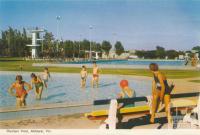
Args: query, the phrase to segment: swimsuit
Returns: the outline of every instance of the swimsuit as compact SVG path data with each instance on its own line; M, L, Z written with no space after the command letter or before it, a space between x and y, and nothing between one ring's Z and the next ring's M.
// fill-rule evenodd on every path
M48 81L48 79L43 79L44 83L47 83Z
M43 87L43 83L41 82L37 82L39 83L35 83L35 84L36 89L40 89L38 88Z
M27 93L27 92L24 87L24 82L20 83L22 84L15 83L14 87L16 90L16 97L19 98L21 98L24 94L26 97ZM17 85L18 85L18 86L17 87ZM19 85L20 85L20 86L19 87Z
M93 74L93 77L98 77L100 75L96 74Z
M167 80L164 80L165 90L165 95L170 95L171 92L173 88L171 87L169 87ZM158 77L157 78L154 74L154 78L156 85L156 89L160 91L161 91L161 85L159 80Z
M34 82L36 90L37 89L39 89L43 87L43 83L37 80L37 81Z
M135 103L128 103L124 102L122 107L126 108L131 107L135 107ZM133 97L129 97L126 93L124 98L131 98ZM135 94L132 96L135 97Z
M86 76L80 78L83 80L86 80Z
M49 74L45 74L44 72L43 77L44 78L42 78L45 83L48 82L48 78L51 76Z

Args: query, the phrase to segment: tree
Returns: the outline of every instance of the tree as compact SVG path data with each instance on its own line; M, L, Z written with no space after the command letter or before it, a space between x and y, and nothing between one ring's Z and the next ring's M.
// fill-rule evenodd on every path
M156 51L157 50L149 50L151 51L147 51L144 53L144 57L149 59L153 59L157 58Z
M143 58L145 54L145 51L143 50L136 50L135 54L140 58Z
M109 41L103 41L101 46L103 51L104 51L107 56L109 55L109 52L112 47L112 46Z
M90 44L89 40L84 39L81 43L81 49L85 51L88 50L89 52L90 48Z
M65 56L69 58L70 58L74 57L75 53L74 55L74 45L73 41L69 40L67 40L64 42L65 50Z
M179 56L179 52L178 52L174 50L168 50L167 49L166 54L169 59L174 59Z
M121 55L124 51L124 48L122 44L120 43L122 42L117 41L115 45L115 51L117 55Z
M101 44L100 43L96 43L96 49L95 47L96 51L101 52L102 51Z
M199 51L200 51L200 46L196 46L192 48L192 50Z
M3 51L5 50L2 39L0 39L0 56L3 56L4 55Z
M10 27L9 26L8 30L2 31L1 36L1 41L0 46L1 50L0 51L0 55L4 56L17 57L21 57L25 56L25 55L28 51L28 47L26 45L30 42L29 37L28 39L26 35L26 31L23 27L23 33L20 31L16 29L14 29Z
M166 54L165 53L165 49L164 48L160 46L156 46L156 54L157 58L165 58Z
M199 54L199 55L198 55L200 59L200 47L200 46L196 46L191 49L194 50Z
M56 51L56 43L54 42L54 38L52 33L50 32L46 32L43 38L44 38L43 45L43 53L45 57L54 57L56 54L55 55Z

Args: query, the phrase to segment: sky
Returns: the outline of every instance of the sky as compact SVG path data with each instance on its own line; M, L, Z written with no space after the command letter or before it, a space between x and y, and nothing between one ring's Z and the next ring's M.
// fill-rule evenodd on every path
M44 28L54 34L55 38L66 40L81 40L86 39L98 42L102 42L103 40L107 40L114 44L117 40L121 41L125 48L126 49L141 49L148 50L155 49L156 46L162 46L166 49L189 50L195 46L200 45L200 0L0 0L0 30L6 30L10 26L17 29L37 27ZM60 16L61 20L56 20L56 16ZM93 29L89 29L91 25Z

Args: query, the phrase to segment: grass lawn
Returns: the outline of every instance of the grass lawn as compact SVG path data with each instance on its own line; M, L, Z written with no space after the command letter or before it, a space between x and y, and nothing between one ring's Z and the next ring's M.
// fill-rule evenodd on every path
M39 72L43 71L43 67L33 67L32 64L36 61L25 61L20 58L0 58L0 71L20 71L20 65L23 65L23 71L35 72ZM110 69L104 68L106 69L102 69L102 74L113 74L124 75L128 75L147 76L152 76L152 74L149 70L143 69L120 69L116 68L114 69ZM200 76L200 72L199 71L191 70L162 70L163 74L164 72L168 78L176 79L187 78L198 77ZM54 72L69 73L78 73L80 72L80 68L64 67L49 67L50 72ZM92 69L88 69L88 72L91 73ZM198 79L197 81L199 81Z
M200 80L190 80L190 82L200 83Z

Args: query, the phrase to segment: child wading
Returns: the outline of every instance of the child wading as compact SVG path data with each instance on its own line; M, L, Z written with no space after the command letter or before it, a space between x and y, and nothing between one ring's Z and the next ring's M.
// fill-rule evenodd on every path
M95 86L95 83L97 88L99 84L99 69L95 61L93 63L93 71L92 82L92 86L94 89L94 84Z
M32 89L34 84L35 86L35 91L36 99L39 99L40 100L42 95L43 89L43 82L39 76L36 76L33 72L31 75L31 80L32 78L31 83Z
M22 76L21 75L17 75L16 78L16 82L12 83L12 84L8 90L8 91L11 95L16 97L16 105L17 107L21 107L26 106L26 100L27 94L31 89L31 85L24 81L23 80ZM14 94L13 89L17 90L16 91ZM25 85L28 89L26 91L25 87Z
M87 74L87 70L85 66L82 66L82 69L80 73L81 77L81 88L85 88L86 84Z
M45 88L47 88L48 87L47 83L50 77L51 77L50 74L50 73L47 67L45 67L44 70L43 74L42 72L42 77Z

